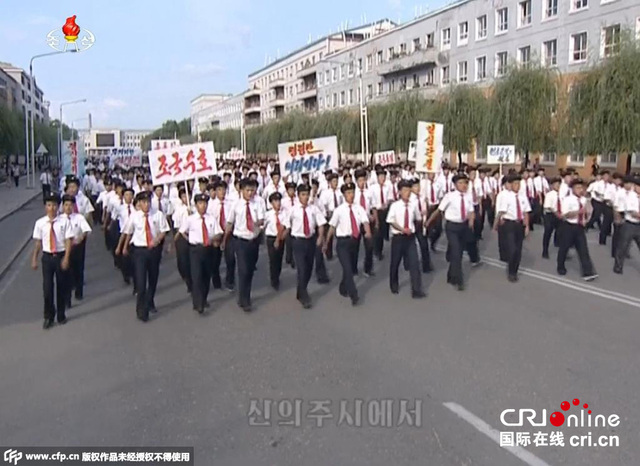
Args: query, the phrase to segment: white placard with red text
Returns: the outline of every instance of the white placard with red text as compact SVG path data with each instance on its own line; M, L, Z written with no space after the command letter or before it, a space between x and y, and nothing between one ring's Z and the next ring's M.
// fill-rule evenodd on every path
M225 154L224 155L224 159L227 160L234 160L232 161L238 160L242 160L246 159L242 151L237 149L232 149Z
M396 155L394 150L388 151L378 152L374 154L374 159L376 164L379 164L384 166L391 165L396 163Z
M294 142L283 143L278 145L278 154L281 174L283 178L293 175L299 175L303 173L322 173L330 169L338 170L339 159L338 144L336 136L325 137Z
M180 141L176 139L172 140L151 140L151 150L172 149L172 148L180 146Z
M443 125L432 122L425 122L419 121L417 130L416 153L416 172L421 173L437 173L441 171L442 162L444 153L443 136Z
M153 150L149 152L149 161L153 184L164 184L183 181L201 177L208 177L217 173L216 158L213 142L205 142L181 146L170 149Z

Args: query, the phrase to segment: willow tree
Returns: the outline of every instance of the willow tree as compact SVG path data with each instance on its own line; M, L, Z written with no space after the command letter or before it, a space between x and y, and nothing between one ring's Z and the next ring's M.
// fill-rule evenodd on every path
M487 101L482 90L478 88L465 85L459 85L451 88L450 92L440 101L442 112L441 120L444 125L444 131L443 140L445 149L458 154L458 162L461 163L461 153L468 153L472 151L474 140L478 140L483 130L487 105Z
M524 166L529 165L529 156L531 152L543 152L554 146L557 126L554 122L554 115L556 104L558 77L555 73L547 68L535 64L528 67L512 67L504 78L500 78L494 83L485 119L484 141L488 144L514 144L517 150L524 155Z
M0 105L0 155L12 155L24 152L25 143L24 132L24 118L20 113L11 110L7 107Z
M569 125L577 150L587 154L605 154L613 152L620 154L627 154L627 174L631 169L632 153L640 151L640 45L636 42L627 38L621 41L616 54L595 66L582 76L573 86L570 97L569 118Z

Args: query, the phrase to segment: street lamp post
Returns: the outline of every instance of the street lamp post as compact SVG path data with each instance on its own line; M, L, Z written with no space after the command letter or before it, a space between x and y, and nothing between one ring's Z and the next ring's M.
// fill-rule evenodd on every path
M62 156L63 134L62 117L63 113L62 110L63 106L75 104L80 103L85 103L88 99L81 99L72 101L64 102L60 103L59 117L58 140L58 163L61 168L62 165Z
M27 160L27 188L31 189L35 189L35 147L33 115L29 116L29 106L25 106L25 156ZM67 51L59 51L36 55L30 58L29 73L29 95L30 105L35 108L33 95L35 86L33 80L33 61L38 58L39 58L67 53L74 53L75 49ZM31 145L29 142L29 118L31 118Z

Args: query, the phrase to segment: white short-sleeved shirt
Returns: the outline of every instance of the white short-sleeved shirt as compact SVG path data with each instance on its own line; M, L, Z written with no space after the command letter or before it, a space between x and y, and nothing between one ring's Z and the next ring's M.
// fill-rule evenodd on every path
M505 220L509 220L513 221L524 220L524 214L531 212L531 208L530 203L526 195L524 196L519 193L510 192L506 194L498 212L503 214L502 218ZM518 203L520 207L521 219L518 218Z
M474 206L471 197L468 193L462 193L458 190L447 193L441 202L438 208L443 214L446 221L457 223L461 223L467 221L469 217L474 211ZM463 202L465 207L465 217L462 216L462 208Z
M320 201L324 207L327 212L334 212L344 201L343 195L337 187L335 190L328 188L323 190L320 196Z
M421 220L422 216L418 209L417 203L413 203L409 200L406 204L403 200L396 201L390 206L386 221L390 226L390 235L402 234L402 231L398 231L393 225L395 223L403 227L405 226L405 216L408 211L408 227L413 235L415 232L415 222Z
M356 186L355 193L354 203L364 207L367 212L370 212L374 205L373 199L371 195L371 191L366 188L362 190Z
M293 195L295 196L292 198L288 194L284 195L281 201L281 205L283 209L287 210L291 209L297 205L299 205L299 201L297 195Z
M154 192L151 198L150 212L154 212L159 211L166 215L171 215L173 213L171 204L168 199L163 196L159 198Z
M74 233L71 227L69 220L66 216L59 215L52 220L47 216L42 217L36 221L32 237L33 239L41 241L43 253L61 253L66 251L65 242L67 239L72 240L74 237ZM50 237L52 224L54 233L55 251L50 248Z
M433 206L437 205L441 201L445 193L442 184L436 182L434 178L434 180L425 179L423 184L421 184L421 197L426 200L428 206Z
M90 233L92 230L89 224L86 219L83 215L73 213L68 216L65 214L61 214L68 218L71 230L73 231L74 237L74 242L76 242L82 235L86 233Z
M393 200L393 193L389 185L386 184L382 185L377 184L369 189L372 202L372 207L376 209L385 209Z
M274 209L268 210L265 215L265 235L267 236L274 237L278 235L278 224L276 220L276 213ZM278 219L280 223L281 229L284 230L289 223L288 219L289 217L289 211L281 208L278 212Z
M136 210L129 218L124 226L122 233L132 236L132 244L137 247L148 247L146 233L146 216L142 210ZM158 212L148 214L148 218L152 240L154 240L161 234L169 231L169 226L167 221L165 215L158 211Z
M609 204L613 205L615 201L616 195L618 191L618 185L617 187L615 183L609 182L611 183L605 183L604 194L604 201L608 202Z
M122 204L117 206L114 217L118 220L120 232L122 232L125 225L130 216L136 211L135 207L133 205L133 201L130 205L125 202Z
M234 225L233 230L233 235L241 239L252 240L258 237L261 230L259 224L260 222L264 221L264 209L255 201L247 201L243 199L240 199L235 202L233 207L230 211L227 220L227 224L231 223ZM247 226L247 205L249 205L249 210L253 223L253 229L251 232Z
M547 193L545 197L544 204L544 212L550 212L557 213L558 209L558 202L559 196L556 190L553 189Z
M188 207L180 201L174 204L174 212L172 218L173 224L175 229L179 229L183 223L189 215Z
M619 212L624 213L624 220L632 223L636 224L640 223L640 221L632 216L632 212L638 213L640 208L640 203L638 195L633 188L630 190L622 189L621 193L618 197L618 205L616 209Z
M213 215L206 214L202 215L196 212L196 213L189 215L180 226L180 233L186 236L191 245L204 245L203 230L203 219L209 241L205 246L209 245L212 239L216 236L222 235L223 231Z
M368 214L360 205L356 204L348 205L350 204L343 203L334 211L330 220L329 225L335 228L337 237L352 237L354 233L351 218L352 211L357 224L358 232L362 225L369 222Z
M571 213L583 211L583 222L587 222L585 207L588 200L584 197L579 198L572 193L561 200L562 213L565 215ZM572 224L578 224L580 219L576 217L564 219L569 223Z
M327 222L325 217L321 210L317 206L309 204L305 207L301 204L299 204L290 209L289 216L286 223L286 227L291 230L290 234L295 238L309 238L314 235L317 227L325 225ZM304 215L305 211L307 216L309 227L309 234L305 236L304 227Z

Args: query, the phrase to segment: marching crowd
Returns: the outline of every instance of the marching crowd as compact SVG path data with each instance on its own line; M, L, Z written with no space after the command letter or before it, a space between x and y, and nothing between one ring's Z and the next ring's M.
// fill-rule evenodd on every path
M307 288L314 271L319 284L330 283L325 261L337 257L343 271L338 292L355 306L361 301L354 279L361 267L366 278L375 275L374 262L384 259L385 243L389 242L389 289L398 295L400 265L409 273L413 299L425 298L421 276L434 270L430 255L444 232L447 239L448 282L461 291L466 287L461 261L466 250L473 266L481 264L478 247L486 227L497 230L500 258L506 265L508 281L517 281L524 238L536 227L543 225L542 257L549 259L552 236L557 249L557 273L565 276L567 252L575 247L585 281L598 278L589 253L585 231L598 225L600 245L610 237L615 273L621 273L633 240L640 247L640 176L623 176L602 171L586 183L570 168L550 180L542 169L505 173L486 167L464 166L454 169L444 163L439 173L417 174L412 164L368 167L361 163L346 163L324 173L304 173L283 179L274 159L265 164L219 162L218 175L171 185L154 185L143 168L127 169L88 165L83 180L70 175L59 180L60 196L53 188L44 192L45 215L34 224L32 269L42 268L44 296L44 328L66 323L66 309L84 297L84 267L87 236L101 225L106 246L125 283L133 286L137 319L146 322L157 309L154 301L163 251L175 249L177 268L198 313L206 312L210 288L237 291L237 303L246 313L252 310L251 291L261 247L266 246L270 286L278 291L283 264L297 270L296 298L306 310L313 305ZM361 244L364 258L360 265ZM224 279L220 271L224 261Z

